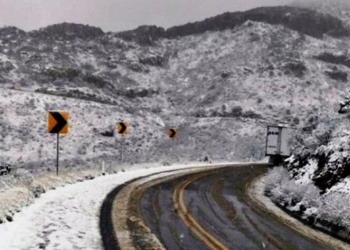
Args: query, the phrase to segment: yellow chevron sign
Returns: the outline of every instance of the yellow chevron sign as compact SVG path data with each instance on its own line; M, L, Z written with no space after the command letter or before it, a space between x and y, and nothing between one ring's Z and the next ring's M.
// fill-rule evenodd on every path
M169 137L170 138L174 139L177 138L177 129L173 128L171 128L167 131L169 132L167 133Z
M68 121L69 115L67 111L48 111L47 120L47 129L48 133L63 134L67 134L68 132Z
M116 129L118 134L121 134L125 136L127 135L129 131L128 130L128 124L129 126L128 122L124 121L117 123Z

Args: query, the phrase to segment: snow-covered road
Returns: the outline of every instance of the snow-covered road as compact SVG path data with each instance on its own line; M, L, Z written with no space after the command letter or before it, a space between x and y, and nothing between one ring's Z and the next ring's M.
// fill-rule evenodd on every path
M14 216L14 221L0 225L0 250L19 250L42 249L50 250L91 249L102 249L102 245L99 230L99 217L100 207L104 199L111 190L120 184L137 177L174 169L186 168L186 166L173 166L168 167L133 170L113 175L99 177L93 180L78 183L59 188L48 192L42 195L35 203Z

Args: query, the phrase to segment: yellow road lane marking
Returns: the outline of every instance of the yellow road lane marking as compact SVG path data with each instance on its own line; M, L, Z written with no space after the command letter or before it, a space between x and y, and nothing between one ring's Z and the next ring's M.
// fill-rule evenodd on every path
M201 174L203 175L198 175L190 178L183 182L182 182L176 186L173 195L173 201L174 207L182 220L192 233L196 236L207 245L210 249L215 250L230 250L228 248L213 236L207 231L199 224L188 210L184 202L183 195L184 197L184 191L187 186L198 179L209 174Z

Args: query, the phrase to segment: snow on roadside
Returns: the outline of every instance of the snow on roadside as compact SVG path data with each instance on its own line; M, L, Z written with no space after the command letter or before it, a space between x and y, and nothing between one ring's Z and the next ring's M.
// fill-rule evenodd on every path
M252 183L248 189L248 195L255 203L268 212L278 217L279 220L285 224L308 237L319 241L326 245L330 246L335 249L344 250L350 250L350 246L342 241L328 235L320 231L313 229L301 222L297 219L292 217L281 209L275 205L271 199L264 194L266 189L266 175L257 179Z
M102 249L102 245L99 230L99 217L100 207L104 199L111 190L117 186L134 178L164 171L194 167L202 167L206 165L201 164L199 165L187 165L145 169L132 170L114 175L104 176L92 180L74 184L59 188L48 192L44 194L32 205L14 216L14 221L0 225L0 249L3 250L55 249L59 250L64 249Z

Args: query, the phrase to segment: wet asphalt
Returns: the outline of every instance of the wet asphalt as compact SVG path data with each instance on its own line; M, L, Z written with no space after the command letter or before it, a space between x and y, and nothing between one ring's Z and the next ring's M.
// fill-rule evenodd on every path
M187 186L184 195L185 203L191 213L198 222L212 235L218 240L230 249L241 250L250 250L265 249L278 250L282 249L289 250L332 250L327 246L325 247L289 228L277 220L272 216L260 210L249 200L244 191L247 184L262 173L266 171L267 168L261 167L235 167L227 170L215 172L214 174L201 178ZM143 218L147 225L167 249L172 250L180 249L199 250L209 249L205 244L194 236L179 217L173 207L172 195L176 184L187 179L187 177L158 185L148 189L144 194L140 202L141 211ZM222 187L219 194L234 208L235 214L234 218L227 216L227 211L218 204L214 199L212 190L218 182L218 180L224 180Z

